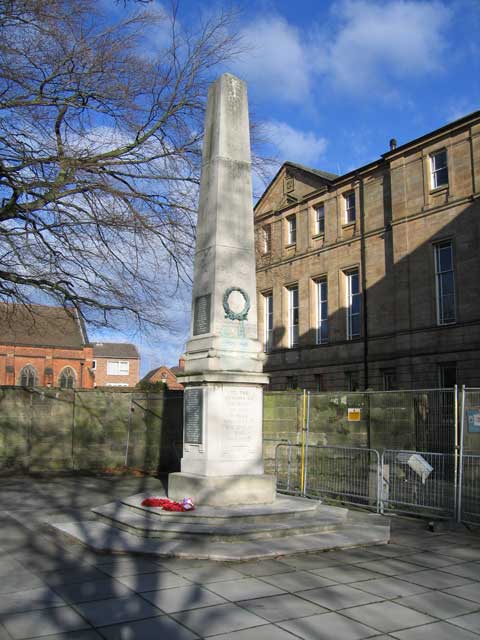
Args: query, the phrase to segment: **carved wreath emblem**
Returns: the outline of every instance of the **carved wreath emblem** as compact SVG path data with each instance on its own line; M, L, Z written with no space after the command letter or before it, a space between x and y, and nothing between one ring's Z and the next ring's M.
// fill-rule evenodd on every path
M223 297L223 306L225 313L225 318L232 320L237 320L242 321L247 319L248 313L250 309L250 299L248 293L243 289L239 287L230 287L225 290ZM232 292L238 291L242 296L244 300L244 304L243 308L240 312L236 312L231 309L229 303L229 298Z

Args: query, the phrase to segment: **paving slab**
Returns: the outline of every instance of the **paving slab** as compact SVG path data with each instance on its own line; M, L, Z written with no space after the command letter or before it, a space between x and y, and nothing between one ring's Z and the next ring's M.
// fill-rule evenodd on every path
M245 600L251 598L255 598L278 595L286 592L282 589L274 586L262 580L253 577L249 578L244 578L240 580L225 581L212 583L208 585L209 590L231 601Z
M281 558L281 562L292 568L309 570L326 568L339 565L342 562L334 558L332 552L325 552L316 554L314 553L306 553L299 555L293 555Z
M136 594L130 596L92 602L81 603L73 605L76 611L94 626L99 627L110 625L123 622L128 622L157 616L162 613L159 609Z
M398 632L392 633L392 636L398 640L478 640L479 636L465 629L462 629L446 622L438 622Z
M123 557L111 558L111 556L108 562L103 561L97 565L100 571L108 575L115 577L119 577L162 571L162 566L152 558L130 557Z
M285 594L271 597L267 597L237 602L238 605L259 616L271 622L275 622L303 617L310 616L316 614L329 612L328 610L293 594Z
M260 577L263 576L269 576L293 571L295 569L284 562L277 560L257 560L259 561L240 563L236 563L235 569L243 574Z
M108 640L192 640L199 637L167 616L158 617L111 626L101 628L102 637Z
M380 632L389 633L398 630L434 622L434 618L406 607L400 605L394 602L385 601L356 607L345 610L343 614L361 623L368 624Z
M452 595L467 599L480 604L480 582L469 582L471 583L460 586L452 588L446 589L445 592Z
M323 569L316 569L312 572L322 577L329 579L333 582L342 583L350 583L365 580L374 579L380 577L379 573L353 565L337 565L339 566Z
M377 545L369 547L369 552L377 556L386 557L403 557L409 554L412 554L412 548L391 542L389 544L381 545Z
M337 610L364 604L376 602L382 599L382 598L347 585L335 585L333 586L310 590L301 592L300 597L331 610Z
M117 580L130 589L139 593L156 590L175 587L186 586L191 583L187 579L170 571L162 571L157 573L153 573L133 575L118 577Z
M7 594L3 594L0 598L0 616L8 614L45 609L54 607L63 606L67 604L62 597L46 586L33 589Z
M186 611L178 613L173 613L172 617L185 626L202 637L235 631L265 625L265 620L246 610L230 602L229 604L221 605Z
M49 609L20 613L9 616L3 621L5 628L14 640L22 640L28 638L48 636L52 634L89 628L90 626L81 616L70 607L65 606L53 609Z
M385 577L377 579L359 582L355 583L355 588L365 591L384 598L385 599L392 599L403 596L407 596L422 593L429 590L426 587L412 583L393 577Z
M83 567L77 563L73 569L63 569L55 571L50 571L42 574L41 577L44 582L53 588L70 584L79 584L83 582L90 582L105 579L106 575L96 567L90 566Z
M416 564L406 562L397 558L384 558L384 559L361 563L356 565L357 567L390 576L395 576L417 572L423 568Z
M25 569L20 569L10 574L2 576L0 580L0 597L3 595L36 588L44 587L45 585L42 579Z
M445 589L471 583L471 581L456 575L438 570L426 570L418 572L406 574L401 576L401 579L433 589Z
M449 565L448 567L444 567L442 570L462 577L468 578L473 580L480 581L480 563L474 563L466 562L468 563Z
M334 580L320 576L308 571L294 571L290 573L280 574L272 576L263 576L262 580L290 592L296 592L314 588L318 588L335 584Z
M102 636L98 632L93 629L86 629L84 630L72 631L64 633L56 634L49 635L44 637L45 640L102 640Z
M294 636L286 631L274 625L265 625L267 626L258 627L251 629L236 631L229 633L212 636L216 640L298 640L298 636Z
M180 575L193 582L207 584L213 582L236 580L243 579L245 576L238 571L229 567L225 567L214 563L210 563L203 567L190 569L186 568L179 570Z
M397 603L435 617L440 619L444 619L468 613L478 608L478 604L471 601L438 591L433 591L425 593L401 598L396 601Z
M149 592L142 593L142 597L152 603L162 611L166 613L170 613L227 603L226 599L197 584L193 584L186 587L178 587Z
M423 552L410 555L404 555L402 558L403 561L430 568L443 568L452 565L458 564L458 559L451 556L433 552Z
M278 622L279 626L306 640L360 640L364 638L375 636L375 629L347 618L339 614L330 612L305 618L283 622Z
M71 584L65 584L54 587L55 591L68 603L79 603L107 599L117 597L127 596L135 592L115 579L109 578L100 580Z
M473 632L480 634L480 611L477 612L457 617L446 621L452 624Z

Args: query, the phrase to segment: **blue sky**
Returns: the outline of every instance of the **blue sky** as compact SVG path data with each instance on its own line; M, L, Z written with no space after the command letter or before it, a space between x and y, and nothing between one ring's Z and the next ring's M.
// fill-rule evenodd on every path
M244 0L239 3L238 28L245 44L245 53L225 68L248 82L250 108L256 119L263 122L273 143L267 153L275 155L279 163L290 160L335 173L345 173L375 159L387 150L390 138L394 137L401 144L480 108L480 0L421 1L417 0L296 0ZM188 337L189 294L174 310L177 333L151 336L90 333L92 338L132 340L140 346L143 361L142 373L160 364L175 365ZM214 4L205 0L180 0L180 19L186 24L195 20L199 10L211 12ZM255 180L256 196L260 195L262 186ZM216 7L231 6L217 1Z

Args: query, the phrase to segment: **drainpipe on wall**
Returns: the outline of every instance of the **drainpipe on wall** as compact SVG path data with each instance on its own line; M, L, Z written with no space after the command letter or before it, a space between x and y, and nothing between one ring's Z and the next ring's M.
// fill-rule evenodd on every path
M83 380L84 366L84 362L80 362L80 388L83 388Z
M360 225L361 277L362 285L362 316L363 324L362 328L363 334L363 362L364 384L364 389L369 388L368 353L368 312L367 295L366 272L366 252L365 229L364 193L363 186L363 180L359 177L359 205L360 213L359 217Z

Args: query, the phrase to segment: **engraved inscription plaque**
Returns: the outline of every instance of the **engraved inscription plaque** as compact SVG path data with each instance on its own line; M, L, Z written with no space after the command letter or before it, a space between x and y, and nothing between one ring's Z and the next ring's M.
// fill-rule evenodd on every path
M211 294L206 294L195 298L194 309L193 335L200 335L210 332L210 316L211 298Z
M184 444L201 444L203 440L203 388L187 388L184 393Z
M222 453L224 458L234 460L249 456L257 450L257 425L261 423L262 415L261 390L253 388L232 386L224 388L223 401L228 409L223 416Z

